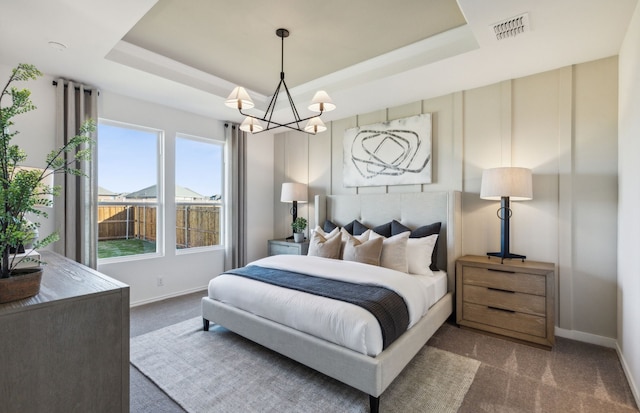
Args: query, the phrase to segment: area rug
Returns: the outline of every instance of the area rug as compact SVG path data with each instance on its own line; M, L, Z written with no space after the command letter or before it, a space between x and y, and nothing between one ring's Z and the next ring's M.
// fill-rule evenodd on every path
M192 319L131 339L131 363L189 413L212 412L337 412L364 413L369 411L369 397L363 393L217 326L213 326L209 332L203 332L201 318ZM473 380L480 362L431 347L425 346L380 397L380 412L457 412Z

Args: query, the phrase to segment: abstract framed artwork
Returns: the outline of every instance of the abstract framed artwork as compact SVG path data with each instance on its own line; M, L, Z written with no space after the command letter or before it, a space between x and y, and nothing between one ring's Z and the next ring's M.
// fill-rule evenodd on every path
M343 142L343 183L345 187L400 185L432 183L432 149L431 114L423 114L397 120L352 128L345 131Z

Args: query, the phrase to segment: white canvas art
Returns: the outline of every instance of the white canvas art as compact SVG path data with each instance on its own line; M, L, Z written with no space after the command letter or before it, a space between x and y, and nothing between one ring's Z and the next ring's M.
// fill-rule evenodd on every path
M344 147L344 155L343 182L345 187L421 184L432 182L432 153L431 114L423 114L417 116L386 122L352 128L345 131L343 143Z

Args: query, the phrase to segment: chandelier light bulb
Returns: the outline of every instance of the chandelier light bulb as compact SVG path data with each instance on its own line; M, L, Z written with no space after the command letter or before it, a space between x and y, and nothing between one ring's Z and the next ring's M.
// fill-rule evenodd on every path
M254 134L260 132L264 130L264 128L260 122L260 121L252 117L246 117L245 119L240 126L240 130Z

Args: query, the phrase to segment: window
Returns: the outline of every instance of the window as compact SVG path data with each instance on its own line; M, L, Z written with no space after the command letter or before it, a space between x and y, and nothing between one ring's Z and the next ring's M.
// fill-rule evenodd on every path
M161 131L132 125L100 120L98 130L98 259L104 259L158 253L161 249L162 235L158 223L161 217L160 210L162 203L161 168L163 164L160 155L163 135Z
M223 143L196 137L184 135L177 135L175 145L175 176L176 188L175 192L176 214L176 249L181 250L193 248L217 246L222 244L222 198L223 190L224 147Z

